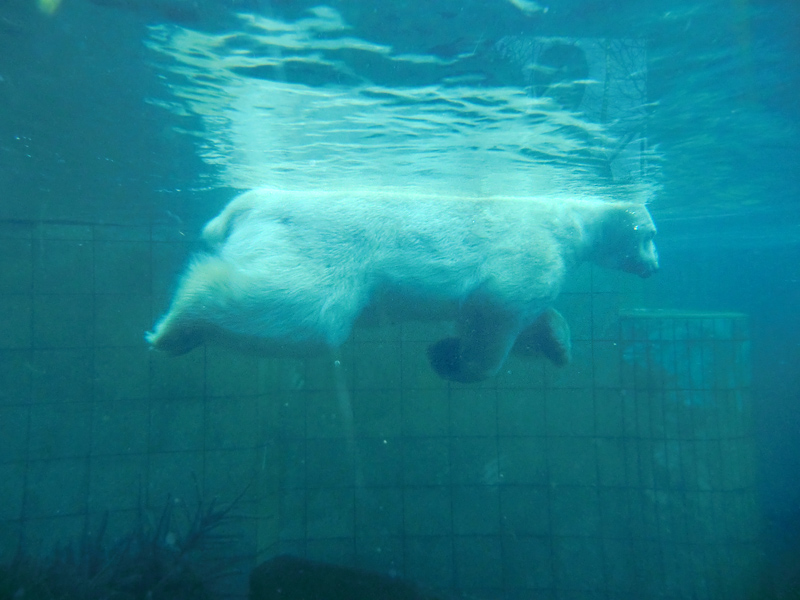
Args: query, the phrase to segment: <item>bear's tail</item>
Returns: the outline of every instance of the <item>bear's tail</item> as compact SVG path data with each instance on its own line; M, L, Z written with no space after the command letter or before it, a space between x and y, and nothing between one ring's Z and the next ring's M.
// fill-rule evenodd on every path
M236 221L243 215L252 209L258 197L253 191L242 194L235 198L223 209L221 213L206 224L202 232L202 237L205 242L213 247L223 244L227 239Z

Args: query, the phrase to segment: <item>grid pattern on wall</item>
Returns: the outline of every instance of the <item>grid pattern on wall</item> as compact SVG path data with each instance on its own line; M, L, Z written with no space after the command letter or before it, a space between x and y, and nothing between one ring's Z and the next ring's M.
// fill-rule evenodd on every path
M635 540L658 540L657 551L644 560L639 555L633 561L652 590L666 590L675 597L752 597L757 576L760 528L754 485L756 476L750 395L750 336L747 316L739 314L652 310L623 311L620 322L622 390L634 400L635 420L625 438L636 447L638 463L633 466L639 493L631 534Z
M23 540L27 552L46 553L53 546L78 540L85 531L94 531L108 514L107 540L131 531L139 510L162 511L168 501L195 508L198 497L228 502L245 493L235 509L239 520L230 520L238 541L230 549L233 554L251 556L260 536L273 537L275 514L260 509L269 506L274 467L263 458L270 439L270 366L265 361L201 349L185 357L170 359L148 351L142 335L167 303L169 291L192 246L183 233L173 228L47 223L5 223L0 226L0 248L6 258L0 265L0 305L13 317L0 322L0 478L0 558L8 561Z
M0 264L0 303L13 318L0 323L0 438L0 473L7 484L0 489L0 554L12 553L20 536L49 543L76 536L110 509L113 534L128 527L141 499L155 509L171 496L192 500L196 481L205 496L227 501L246 490L230 528L238 534L235 552L255 560L281 551L401 575L439 592L483 598L682 598L690 590L697 598L736 597L746 589L737 583L757 552L758 535L746 381L730 378L746 364L743 328L704 328L683 315L690 340L652 317L637 315L654 330L618 317L620 304L635 302L641 282L621 274L583 268L557 303L572 327L574 363L560 370L542 362L511 358L499 377L478 385L447 384L436 377L426 364L425 347L449 330L446 325L388 323L359 330L338 356L301 360L265 360L208 347L174 359L148 352L141 336L163 309L192 244L175 228L20 223L0 227L0 246L7 260ZM667 372L689 364L685 382Z
M568 306L603 301L602 317L576 324L574 365L562 370L513 358L500 376L479 386L448 385L431 374L424 360L426 346L443 333L419 325L382 328L374 339L357 336L353 345L353 372L344 373L352 393L335 402L328 391L335 383L325 381L311 403L307 396L287 397L281 409L280 549L285 552L401 574L441 590L481 598L685 598L748 597L757 576L760 534L755 492L754 453L749 411L749 371L747 326L745 316L638 312L606 320L610 292L586 293L573 289L562 299Z

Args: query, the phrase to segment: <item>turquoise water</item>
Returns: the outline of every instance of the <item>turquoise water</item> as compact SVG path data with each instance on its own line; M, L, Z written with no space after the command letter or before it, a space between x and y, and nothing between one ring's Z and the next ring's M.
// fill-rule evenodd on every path
M663 271L637 299L656 307L743 312L751 318L755 426L759 451L758 484L768 537L767 553L782 570L800 535L800 396L800 351L796 308L800 300L800 147L799 140L800 9L794 1L600 2L581 0L442 0L434 2L207 0L63 0L59 2L8 0L0 6L0 220L4 233L3 302L28 321L5 325L0 387L16 391L1 395L9 414L20 415L28 378L42 376L36 352L73 344L90 348L105 335L102 323L121 327L115 338L146 362L141 335L161 312L200 227L239 191L263 185L293 189L369 187L464 195L591 195L647 201L656 222ZM105 257L97 245L92 256L106 260L103 274L81 276L86 240L107 242L105 228L126 228L130 253ZM65 334L40 297L63 292L115 297L63 311L75 326ZM41 226L58 228L65 250L39 243ZM98 320L104 302L117 303L129 298L125 314ZM160 263L149 242L182 242ZM62 265L56 283L34 270L40 265ZM6 419L4 435L17 435L30 458L30 445ZM0 466L16 469L18 458L0 455ZM133 263L144 255L156 266L141 269ZM3 513L3 523L30 520ZM62 370L81 370L80 357ZM56 396L64 386L47 384Z
M41 17L25 3L11 3L4 8L4 95L14 111L5 152L12 171L41 157L40 178L68 177L93 166L92 176L106 175L125 186L149 177L165 193L198 183L197 171L213 186L247 187L267 175L286 185L304 185L303 178L347 179L353 173L386 185L389 176L403 186L423 175L450 188L454 180L471 189L506 184L513 189L630 183L632 170L648 197L657 186L663 210L680 207L692 212L789 203L798 178L791 167L794 149L793 80L795 73L792 5L725 2L672 5L646 3L612 12L597 4L577 2L522 10L511 3L443 3L417 12L412 3L390 8L362 3L322 8L296 3L265 6L253 15L246 6L153 1L144 6L125 4L64 3L52 17ZM607 172L621 147L644 146L643 165L619 167L625 174ZM539 52L565 64L535 68L529 63ZM553 45L580 45L584 56L559 56ZM592 43L614 39L608 64ZM192 164L186 146L197 147L203 165ZM564 104L579 103L580 115L563 111ZM83 142L88 138L99 141L96 153ZM35 138L50 144L28 148Z

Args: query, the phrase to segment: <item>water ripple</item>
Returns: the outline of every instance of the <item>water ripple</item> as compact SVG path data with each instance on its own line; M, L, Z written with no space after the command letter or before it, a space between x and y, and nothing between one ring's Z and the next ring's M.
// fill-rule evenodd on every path
M472 51L445 58L433 55L396 53L389 46L356 38L336 10L318 6L293 23L251 14L240 14L237 30L211 34L171 24L150 27L148 44L153 62L163 74L173 98L151 100L179 117L198 116L203 126L192 132L181 120L182 131L197 136L202 158L218 170L218 184L241 189L267 185L291 188L369 186L418 186L430 191L503 194L594 193L612 183L635 183L637 192L648 187L645 177L609 177L612 160L627 162L623 171L630 176L643 160L635 122L624 141L619 127L601 126L584 113L564 110L549 96L535 97L529 85L485 87L480 71L454 76L452 66L464 66L474 58ZM531 41L505 37L494 44L493 53L518 66L522 79L534 69L529 58ZM365 72L419 69L419 81L430 81L430 69L442 69L438 84L393 86L374 83ZM602 87L596 79L586 78L558 85L589 90ZM617 114L614 123L623 123L624 114ZM643 111L634 104L634 117Z

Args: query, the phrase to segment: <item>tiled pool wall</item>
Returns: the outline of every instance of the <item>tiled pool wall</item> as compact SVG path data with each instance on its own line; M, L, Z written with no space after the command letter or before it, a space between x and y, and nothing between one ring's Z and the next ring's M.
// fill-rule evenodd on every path
M0 306L9 317L0 322L0 551L4 559L14 552L21 537L36 549L78 536L110 513L110 537L129 528L141 504L158 511L170 497L191 505L197 494L227 503L244 493L227 528L237 535L230 552L255 560L282 552L373 569L408 578L441 592L483 598L744 598L760 549L749 387L746 318L740 316L625 312L650 302L658 282L583 266L556 304L572 328L574 362L561 370L539 360L510 359L498 377L478 385L448 384L428 369L425 349L448 330L447 324L387 324L358 330L337 356L274 360L234 354L218 348L202 348L175 359L148 351L142 335L166 308L176 279L194 244L188 235L174 227L17 223L0 224Z

